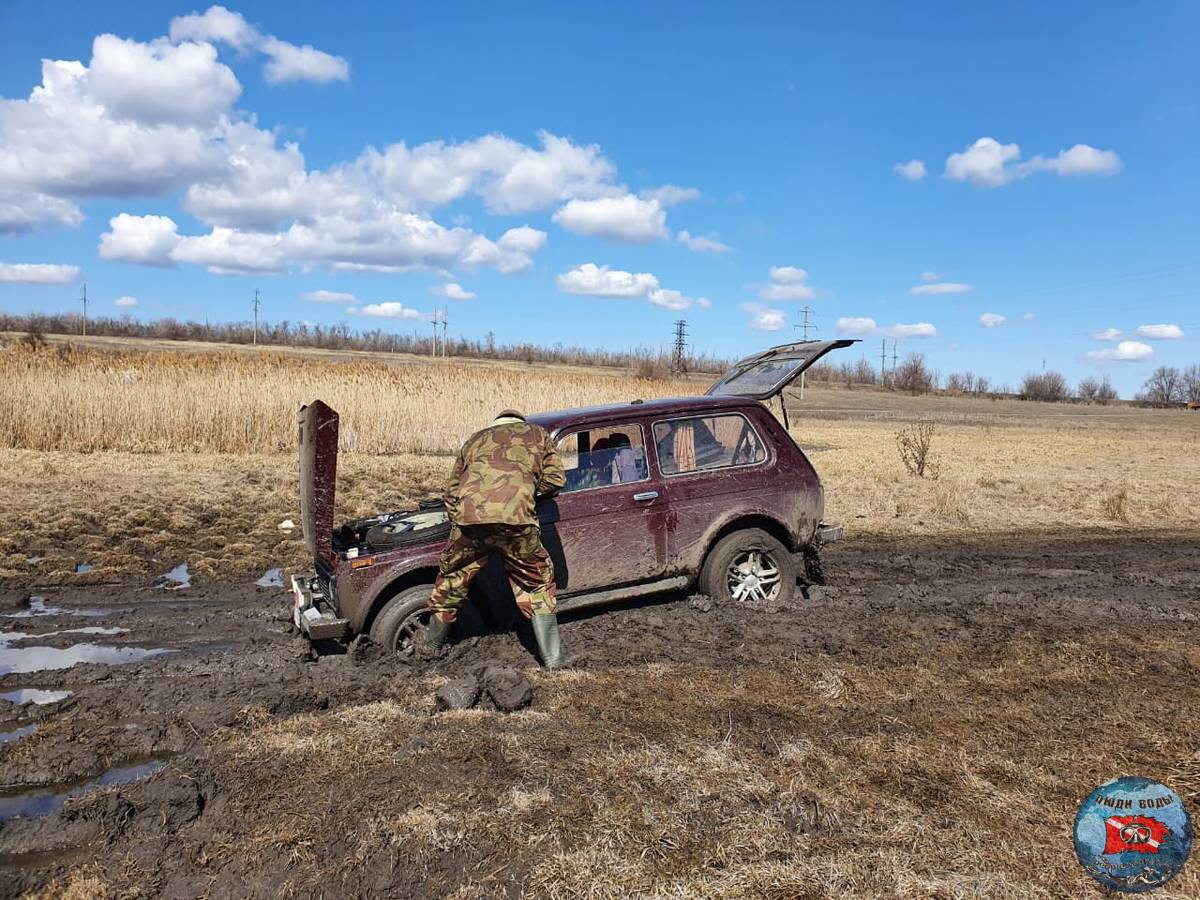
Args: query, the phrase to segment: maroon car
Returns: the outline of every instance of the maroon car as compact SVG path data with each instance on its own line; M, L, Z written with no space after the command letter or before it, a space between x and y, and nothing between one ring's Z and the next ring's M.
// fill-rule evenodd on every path
M823 523L823 490L813 466L788 433L785 404L782 423L765 405L826 352L853 344L851 340L785 344L744 359L701 396L643 401L542 413L528 417L550 431L565 465L567 482L559 493L538 503L542 539L553 560L560 607L564 611L670 590L694 588L721 602L784 600L796 590L799 577L819 581L818 545L841 537L841 529ZM292 577L295 624L312 639L342 639L366 632L375 642L405 653L424 626L425 609L450 524L440 501L426 501L416 510L389 513L333 526L339 415L318 400L299 413L300 488L303 535L315 563L316 573ZM512 594L495 559L471 585L474 616L511 623ZM465 609L458 629L471 629Z

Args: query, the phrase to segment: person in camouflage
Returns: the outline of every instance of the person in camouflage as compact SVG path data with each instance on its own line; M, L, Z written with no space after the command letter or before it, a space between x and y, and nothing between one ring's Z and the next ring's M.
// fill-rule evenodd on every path
M444 495L446 509L452 525L430 601L431 616L425 637L426 649L435 653L441 648L467 595L469 584L493 554L501 555L520 611L530 619L544 665L550 669L564 667L557 624L553 563L541 542L536 507L537 498L554 494L566 483L561 460L548 433L515 410L504 410L490 426L471 436L460 450Z

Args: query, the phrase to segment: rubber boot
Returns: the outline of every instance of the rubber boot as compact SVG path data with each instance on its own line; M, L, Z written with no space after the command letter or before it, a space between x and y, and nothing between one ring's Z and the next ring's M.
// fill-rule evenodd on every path
M443 622L440 617L435 614L430 617L426 626L422 643L425 654L432 656L437 655L442 649L453 623Z
M532 616L531 623L537 645L545 668L549 670L565 669L570 663L562 653L557 616L553 613L540 613Z

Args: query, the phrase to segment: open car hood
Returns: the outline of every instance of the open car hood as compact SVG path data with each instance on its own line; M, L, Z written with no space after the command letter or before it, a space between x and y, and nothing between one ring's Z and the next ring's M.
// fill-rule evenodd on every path
M804 341L780 345L742 359L707 391L707 395L720 396L742 396L759 400L765 400L779 393L801 373L831 350L848 347L859 341L852 338L827 341Z
M299 486L302 528L306 548L317 558L328 560L332 549L339 417L337 412L321 401L317 400L301 408L298 415L299 463Z

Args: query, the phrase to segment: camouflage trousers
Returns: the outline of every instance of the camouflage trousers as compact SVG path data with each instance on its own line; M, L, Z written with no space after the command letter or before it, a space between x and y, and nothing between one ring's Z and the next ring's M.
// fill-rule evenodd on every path
M554 613L556 602L553 564L540 539L540 528L536 525L483 524L477 525L452 526L447 546L442 555L429 606L444 623L455 622L458 610L467 598L470 583L494 553L501 556L519 609L527 617L540 613Z

